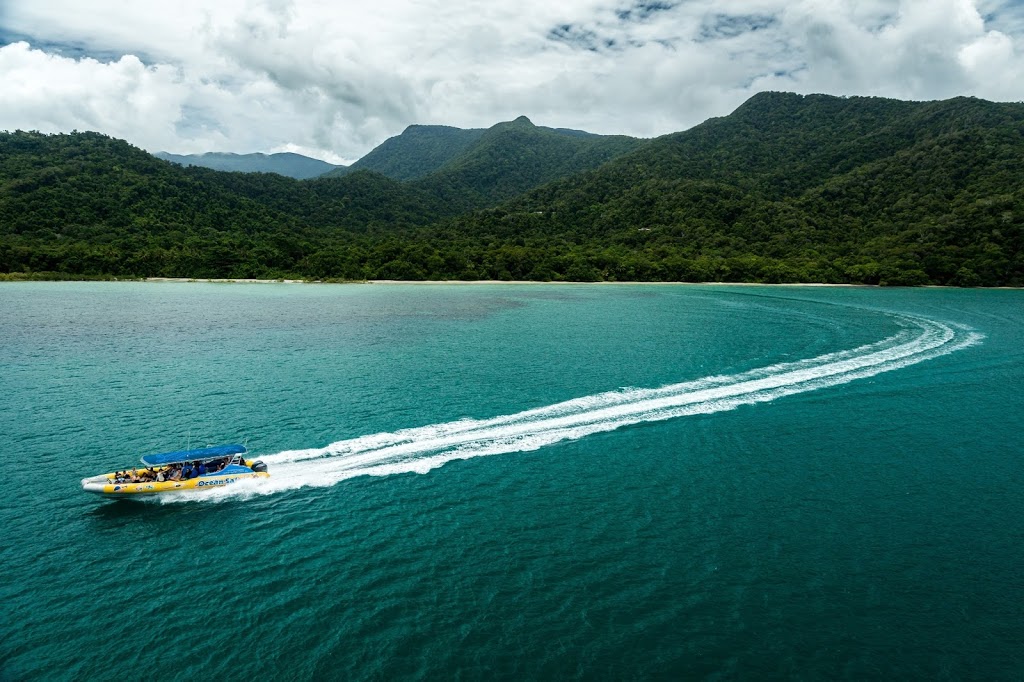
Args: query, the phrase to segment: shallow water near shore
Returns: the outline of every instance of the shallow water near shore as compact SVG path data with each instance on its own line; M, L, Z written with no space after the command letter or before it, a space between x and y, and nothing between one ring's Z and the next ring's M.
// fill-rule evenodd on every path
M738 677L1015 677L1024 666L1018 628L1024 616L1022 422L1024 411L1024 292L1012 291L645 285L478 285L298 286L149 283L25 283L0 284L0 427L8 502L2 508L6 628L0 647L0 680L161 678L284 679ZM165 500L111 503L80 492L80 478L136 464L143 453L241 441L270 466L270 481Z

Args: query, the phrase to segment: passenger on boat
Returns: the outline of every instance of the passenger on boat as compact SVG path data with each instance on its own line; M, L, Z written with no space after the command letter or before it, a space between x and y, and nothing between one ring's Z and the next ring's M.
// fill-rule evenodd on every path
M188 479L192 477L193 469L191 463L186 462L183 467L180 478L184 479Z
M204 462L200 462L197 475L201 476L208 472L205 464Z

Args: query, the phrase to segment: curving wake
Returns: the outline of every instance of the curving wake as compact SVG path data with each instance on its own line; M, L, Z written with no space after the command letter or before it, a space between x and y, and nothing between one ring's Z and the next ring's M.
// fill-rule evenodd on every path
M895 315L903 330L876 343L795 362L777 364L735 375L710 377L653 389L625 389L592 395L518 413L479 420L468 419L359 437L333 443L323 448L286 451L261 458L271 466L272 478L244 483L209 493L216 498L268 493L308 486L328 486L352 477L366 475L380 476L408 472L424 473L453 460L536 449L562 441L574 440L630 425L696 414L708 414L846 383L911 365L980 343L984 336L972 330L915 316Z

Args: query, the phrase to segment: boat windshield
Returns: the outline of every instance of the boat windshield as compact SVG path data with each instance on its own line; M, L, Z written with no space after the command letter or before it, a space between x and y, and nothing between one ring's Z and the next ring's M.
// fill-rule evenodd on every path
M219 446L149 455L144 456L141 461L148 466L157 466L197 460L202 461L207 461L220 458L226 458L238 454L243 454L247 451L243 445L231 445Z

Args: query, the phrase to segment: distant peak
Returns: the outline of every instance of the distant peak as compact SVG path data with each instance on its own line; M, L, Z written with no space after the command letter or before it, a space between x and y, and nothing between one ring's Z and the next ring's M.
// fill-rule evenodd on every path
M517 123L517 124L533 126L533 124L527 116L522 115L514 119L513 123Z

